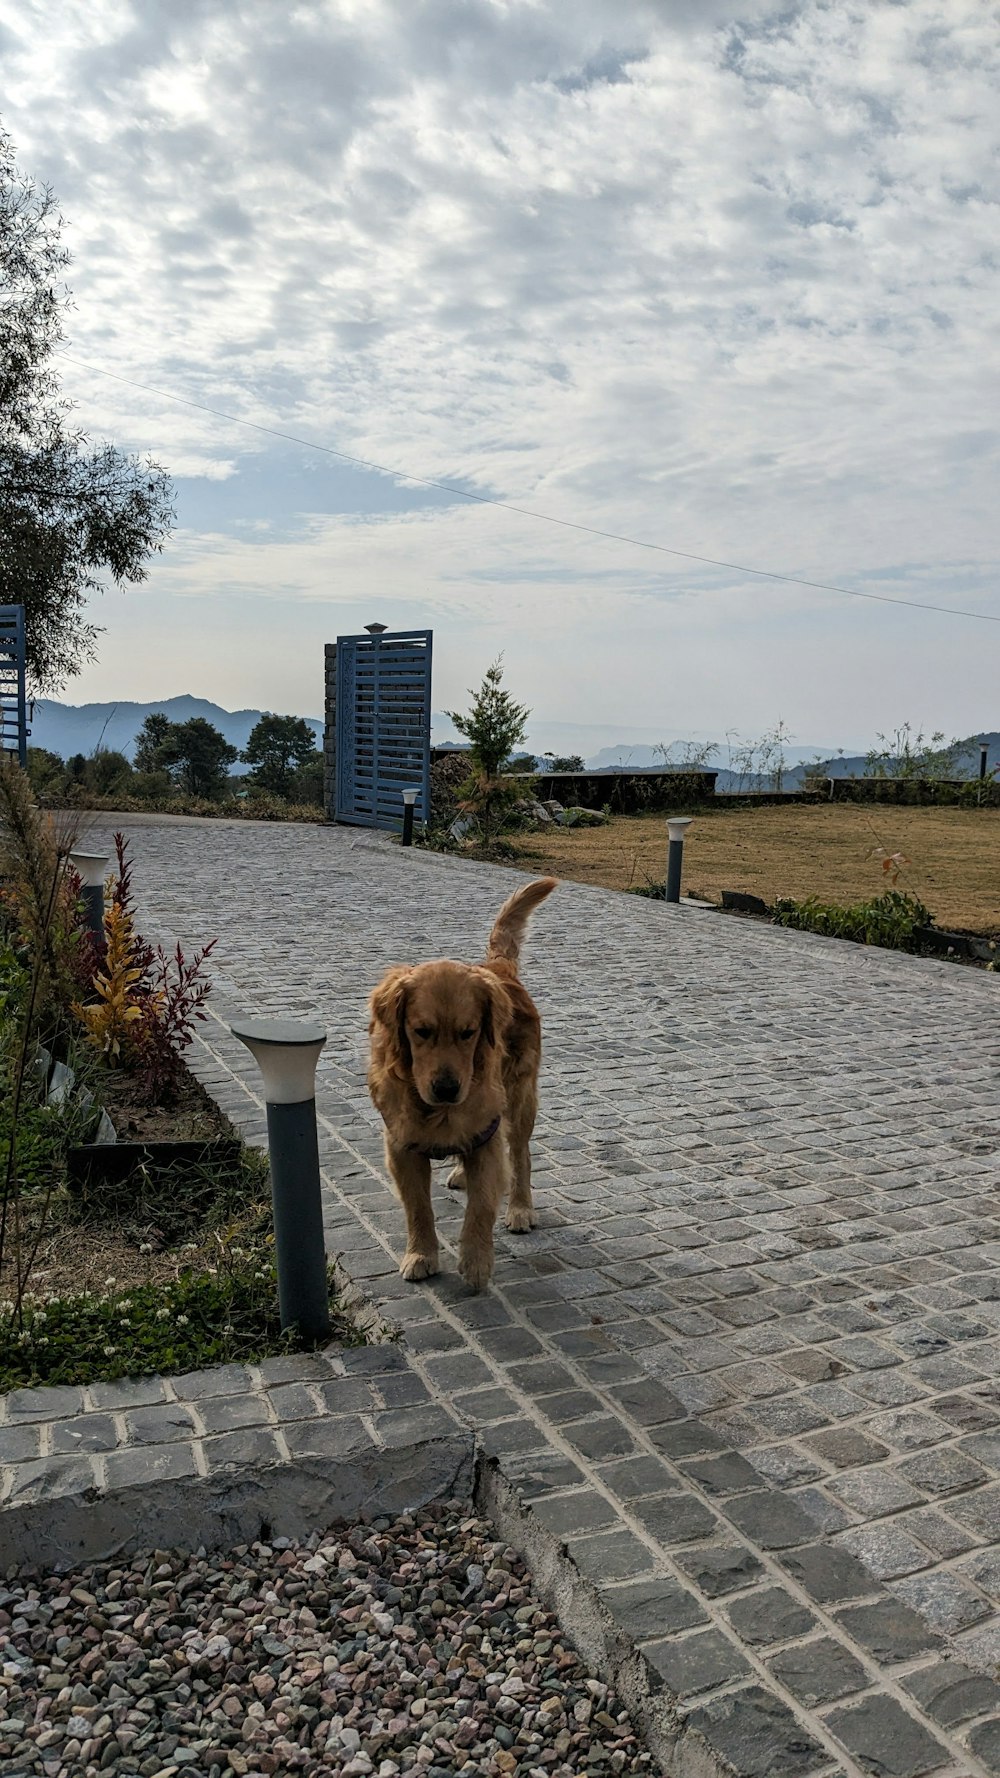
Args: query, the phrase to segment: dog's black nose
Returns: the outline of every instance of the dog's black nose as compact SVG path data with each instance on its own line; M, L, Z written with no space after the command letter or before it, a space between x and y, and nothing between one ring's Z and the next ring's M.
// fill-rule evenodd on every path
M432 1088L436 1100L440 1103L456 1103L461 1085L455 1075L449 1071L444 1071L433 1079Z

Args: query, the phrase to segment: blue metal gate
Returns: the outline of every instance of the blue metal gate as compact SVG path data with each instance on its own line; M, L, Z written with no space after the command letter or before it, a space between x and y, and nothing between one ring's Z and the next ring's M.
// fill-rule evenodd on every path
M420 630L338 637L336 648L336 779L335 814L337 821L392 830L402 826L402 789L420 787L415 809L416 820L427 821L430 809L430 738L432 631Z
M26 765L28 728L25 689L25 655L24 608L20 605L0 605L0 752L16 755L22 767Z

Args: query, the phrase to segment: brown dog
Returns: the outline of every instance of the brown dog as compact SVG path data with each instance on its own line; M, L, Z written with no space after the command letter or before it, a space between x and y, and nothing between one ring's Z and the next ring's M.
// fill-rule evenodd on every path
M496 918L482 967L444 961L391 969L371 996L369 1090L385 1124L386 1163L406 1213L408 1237L400 1272L415 1281L439 1272L439 1251L431 1201L431 1161L453 1156L459 1160L447 1183L467 1190L467 1206L460 1242L460 1274L473 1289L482 1290L493 1276L494 1228L499 1203L508 1195L507 1229L523 1231L534 1227L529 1146L536 1114L541 1038L539 1014L516 972L520 945L531 912L556 886L555 878L532 881L509 898Z

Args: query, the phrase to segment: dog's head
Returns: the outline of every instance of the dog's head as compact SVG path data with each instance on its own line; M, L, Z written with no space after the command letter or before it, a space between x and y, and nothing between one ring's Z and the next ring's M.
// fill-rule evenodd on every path
M381 1027L386 1040L388 1066L398 1075L411 1077L420 1099L428 1106L462 1105L490 1054L501 1043L511 1016L511 1003L502 983L487 969L446 961L390 971L370 998L372 1028Z

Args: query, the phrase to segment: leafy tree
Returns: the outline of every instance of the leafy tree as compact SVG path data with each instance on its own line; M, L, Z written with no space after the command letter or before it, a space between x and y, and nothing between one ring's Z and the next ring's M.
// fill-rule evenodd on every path
M46 748L29 746L27 750L27 774L33 792L38 796L61 789L66 776L66 765L61 756Z
M551 774L556 774L582 772L586 769L583 757L575 754L568 756L558 756L553 753L546 753L544 757L547 771Z
M220 797L228 788L228 768L239 759L238 750L230 744L215 726L202 717L195 717L182 724L169 724L170 732L161 747L161 762L180 786L191 795L212 799Z
M316 746L314 731L302 717L265 713L251 732L242 759L252 768L249 776L253 786L285 799L291 798L295 791L297 774L317 759L322 768L322 756Z
M294 774L292 793L292 801L322 807L324 800L324 760L322 751L318 749Z
M88 764L87 776L91 788L101 795L113 795L128 790L133 775L131 764L125 755L118 750L102 748L95 752Z
M501 655L488 669L478 691L470 691L473 702L468 713L447 712L455 727L471 744L472 762L489 781L497 777L515 748L523 744L530 710L514 702L512 694L502 688L503 667Z
M11 139L0 125L0 603L22 603L25 608L27 667L32 690L57 690L95 655L99 628L85 620L86 601L107 573L118 587L143 580L149 554L161 548L173 518L171 483L161 466L125 454L109 442L94 444L72 422L72 405L61 395L50 357L63 335L62 319L70 299L62 280L70 256L59 240L62 223L51 190L28 179L18 169Z
M156 772L163 767L162 749L168 741L175 726L166 715L160 712L151 712L144 721L135 738L134 759L135 770L144 773Z

